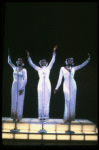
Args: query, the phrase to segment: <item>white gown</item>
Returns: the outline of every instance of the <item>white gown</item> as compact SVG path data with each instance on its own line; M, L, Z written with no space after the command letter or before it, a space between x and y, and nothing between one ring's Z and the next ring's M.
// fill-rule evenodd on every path
M75 120L75 112L76 102L76 98L77 86L75 81L74 78L75 70L76 72L79 68L80 69L86 65L89 61L90 60L86 60L86 61L82 63L82 64L71 68L71 74L65 67L61 67L59 75L59 78L55 89L59 90L58 89L61 84L63 76L64 77L63 88L64 95L65 101L64 115L63 119L64 117L64 120L68 120L69 118L69 100L70 102L70 106L71 120Z
M28 57L29 64L37 71L38 71L39 79L37 90L38 92L38 116L40 119L44 118L46 118L44 119L49 118L49 108L50 104L51 90L51 84L49 79L50 71L55 61L55 58L56 54L54 52L51 60L51 61L47 67L46 66L40 67L36 66L32 61L30 57Z
M17 66L16 68L16 66L12 64L11 60L8 56L8 62L11 67L12 67L13 71L13 80L11 92L11 117L14 118L14 114L16 114L16 108L17 110L17 118L22 119L23 111L24 100L25 94L25 86L27 82L27 72L25 68L24 67L21 71L17 72L18 68ZM22 94L20 96L18 91L20 90L24 90Z

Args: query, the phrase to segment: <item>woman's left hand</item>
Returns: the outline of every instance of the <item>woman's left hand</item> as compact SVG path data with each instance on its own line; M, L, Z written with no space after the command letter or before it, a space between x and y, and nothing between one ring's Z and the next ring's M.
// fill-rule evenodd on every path
M56 50L58 46L59 45L55 45L53 50L54 54Z
M23 92L23 90L19 90L19 94L20 96Z
M90 54L88 52L88 57L89 55L88 59L90 62Z

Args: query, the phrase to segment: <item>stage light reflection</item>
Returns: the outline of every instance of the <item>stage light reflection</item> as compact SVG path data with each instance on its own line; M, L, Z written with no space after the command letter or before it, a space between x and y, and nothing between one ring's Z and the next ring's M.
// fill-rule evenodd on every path
M98 136L96 135L91 135L93 136L87 135L85 135L85 141L97 141L98 140Z
M28 134L15 134L15 139L28 139Z
M2 139L13 139L13 134L9 133L2 133Z

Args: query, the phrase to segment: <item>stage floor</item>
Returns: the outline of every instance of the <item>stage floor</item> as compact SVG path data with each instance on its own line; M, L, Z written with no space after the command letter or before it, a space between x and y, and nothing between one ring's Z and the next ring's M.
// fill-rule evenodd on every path
M69 127L69 123L65 123L64 124L63 119L49 119L44 121L43 128L46 132L42 133L38 132L42 129L42 121L41 121L37 118L24 118L18 123L17 124L17 129L20 131L16 133L10 132L15 128L15 124L11 118L7 117L2 117L2 139L5 140L9 139L13 140L17 139L18 140L29 140L27 141L36 140L43 141L43 142L48 140L55 141L92 141L97 141L98 139L98 129L94 123L86 119L75 119L75 121L72 121L70 126L70 130L74 132L73 134L67 134L66 131L68 131Z
M29 123L40 124L43 122L37 118L22 118L22 120L18 123ZM51 119L44 120L44 124L63 124L64 123L63 119L53 119L49 118ZM94 123L86 119L75 119L75 121L70 122L73 124L77 123L77 124L81 123L88 124L92 124ZM12 119L8 117L2 117L2 122L6 122L11 123L12 122L13 124L13 119Z

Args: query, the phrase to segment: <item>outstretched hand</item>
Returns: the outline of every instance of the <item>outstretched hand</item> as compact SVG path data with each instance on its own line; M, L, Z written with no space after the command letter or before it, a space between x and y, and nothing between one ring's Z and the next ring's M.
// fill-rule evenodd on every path
M8 47L8 55L10 55L10 52Z
M89 55L88 59L90 62L90 54L88 52L88 57Z
M30 54L29 55L29 50L28 52L26 48L26 50L28 58Z
M8 47L8 55L10 58L10 52Z
M56 50L58 46L59 45L55 45L53 50L54 54Z
M23 90L19 90L19 95L20 97L23 92Z

